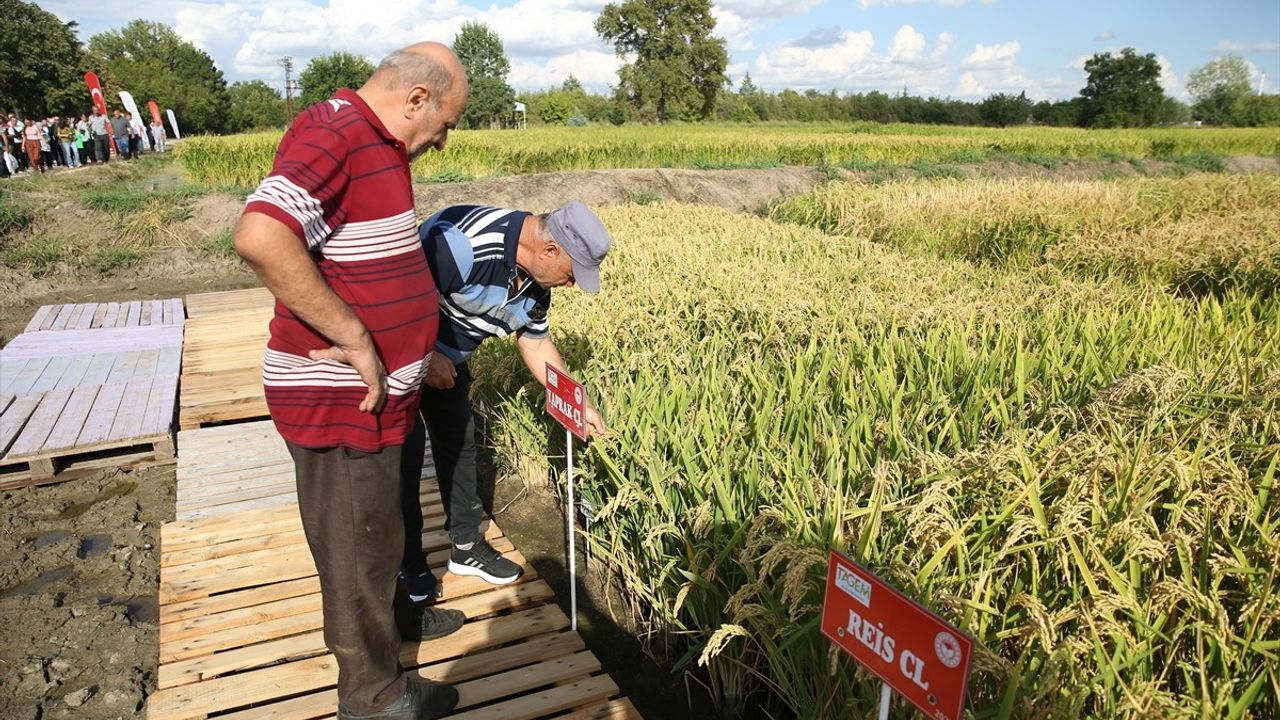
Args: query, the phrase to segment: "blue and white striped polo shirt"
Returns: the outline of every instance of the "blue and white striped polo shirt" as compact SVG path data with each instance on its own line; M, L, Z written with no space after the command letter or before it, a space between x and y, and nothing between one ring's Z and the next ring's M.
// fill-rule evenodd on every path
M516 252L523 223L529 212L474 205L457 205L440 210L419 226L419 237L439 293L441 318L436 349L457 364L465 361L486 338L504 336L514 333L524 337L541 338L549 334L547 317L552 293L528 278L517 288Z

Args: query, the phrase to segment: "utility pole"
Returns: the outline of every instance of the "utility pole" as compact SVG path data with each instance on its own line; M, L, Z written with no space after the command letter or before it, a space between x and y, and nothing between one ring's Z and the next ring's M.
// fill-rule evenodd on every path
M285 56L277 62L284 69L285 75L284 89L285 91L285 106L287 117L291 123L294 116L292 100L293 83L292 78L293 62L291 56Z

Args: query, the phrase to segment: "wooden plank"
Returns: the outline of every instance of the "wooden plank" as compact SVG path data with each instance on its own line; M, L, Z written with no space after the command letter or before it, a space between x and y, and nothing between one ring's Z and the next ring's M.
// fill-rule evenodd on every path
M160 350L153 348L139 351L136 365L133 370L132 378L139 379L145 379L149 381L155 376Z
M152 377L152 385L144 412L139 434L146 435L170 432L174 421L176 406L178 379L175 374L161 377Z
M54 389L63 389L72 388L81 385L84 376L92 359L92 355L79 354L70 358L68 363L57 383Z
M622 698L574 711L566 715L559 716L556 720L641 720L641 716L629 699Z
M18 395L30 392L33 384L37 381L49 362L51 358L30 358L20 371L1 390L6 394ZM11 361L7 358L3 358L0 362L6 364Z
M147 699L147 715L150 720L182 720L200 717L216 711L266 702L285 693L284 688L298 688L294 692L337 684L337 662L330 654L268 668L215 679L205 682L157 691ZM259 718L265 714L258 710Z
M98 393L100 386L84 386L71 389L71 395L42 447L43 452L69 448L75 445Z
M38 394L18 395L0 416L0 458L4 456L39 404L42 395Z
M123 325L126 327L134 327L139 326L142 312L142 305L141 301L129 301L126 319Z
M113 328L117 326L120 308L120 303L106 303L106 309L99 327L106 328Z
M542 658L563 656L581 650L583 646L581 638L574 633L558 633L534 638L509 647L469 652L465 658L447 660L410 673L416 676L455 684L510 670ZM273 720L301 720L333 714L338 702L335 689L327 689L267 706L220 716L229 720L257 717L266 711Z
M70 362L70 358L65 356L57 356L51 358L42 373L31 386L28 392L41 392L54 389L58 384L63 372Z
M148 707L150 718L187 718L254 703L267 702L282 695L291 695L336 684L336 665L330 654L185 685L158 690L152 697ZM459 657L474 648L496 645L493 627L501 623L519 636L542 632L549 627L563 628L568 622L558 607L547 605L527 612L528 617L520 619L500 618L468 632L467 626L452 635L425 644L407 643L401 647L402 662L409 658L427 662ZM480 702L518 690L523 686L545 685L562 677L573 677L599 668L598 660L589 654L580 651L548 661L491 676L469 687L459 685L459 691ZM420 670L422 676L439 678L447 666L433 666ZM460 667L476 672L475 662ZM521 653L517 650L507 650L508 654ZM561 642L560 647L568 647L570 643Z
M467 707L498 698L516 695L513 699L465 712L453 714L450 718L466 720L530 720L592 702L606 699L618 692L617 684L606 674L530 693L525 692L535 688L600 670L600 663L591 652L583 651L569 656L549 660L494 676L459 685L459 707Z
M110 303L98 303L92 318L90 328L99 329L103 327L103 321Z
M61 330L65 329L71 315L76 306L69 304L65 304L60 306L56 314L53 322L48 329L53 330Z
M83 330L88 329L92 326L93 319L98 307L98 303L87 303L82 306L81 312L74 325L74 328Z
M91 445L107 440L119 409L126 387L124 383L105 384L101 387L76 444L84 446Z
M270 564L233 567L215 574L185 572L177 568L167 572L162 569L159 587L160 603L175 603L256 585L293 580L314 575L316 568L309 552L304 546L295 551L279 553ZM450 575L445 582L445 599L474 593L484 589L483 580L472 577L459 577ZM517 551L508 553L509 559L525 568L520 582L536 580L538 574Z
M180 373L182 356L182 349L180 344L173 346L159 349L159 354L155 372L157 375L178 377Z
M135 378L126 383L124 393L120 401L120 407L107 437L107 441L117 441L140 436L141 426L151 388L151 378Z
M18 459L24 455L38 454L71 395L71 390L50 390L41 396L40 402L19 434L10 447L7 458Z
M116 360L116 352L94 353L84 374L81 379L81 384L105 384Z
M164 301L160 299L152 299L149 303L149 310L146 324L158 326L164 325L163 318Z
M116 384L127 383L133 376L135 368L137 364L139 352L123 352L117 354L110 373L104 384Z
M40 329L41 325L52 312L55 306L49 305L44 305L39 308L33 316L25 328L23 332L32 332Z
M7 357L0 350L0 392L7 396L12 396L18 394L10 390L10 385L15 385L18 378L23 372L28 364L39 360L25 358L11 359Z

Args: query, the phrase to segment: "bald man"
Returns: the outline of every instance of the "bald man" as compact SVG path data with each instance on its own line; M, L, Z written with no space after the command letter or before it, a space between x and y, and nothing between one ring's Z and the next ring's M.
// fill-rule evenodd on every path
M321 584L325 644L338 660L338 719L436 718L456 706L457 691L448 685L407 678L398 661L402 636L427 641L456 632L466 619L459 610L409 608L407 594L396 593L404 529L400 505L400 463L405 436L411 430L419 400L420 377L435 345L438 325L438 296L416 233L410 162L431 148L441 150L465 107L467 86L464 70L447 46L425 42L391 53L358 91L344 89L301 113L280 143L272 172L248 199L235 233L235 247L277 299L264 361L265 396L273 420L294 461L299 511ZM393 602L413 619L398 628Z

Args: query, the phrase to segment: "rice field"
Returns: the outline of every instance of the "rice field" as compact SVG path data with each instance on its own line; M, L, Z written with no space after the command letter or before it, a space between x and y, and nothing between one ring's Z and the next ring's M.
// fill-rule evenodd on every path
M567 128L547 127L516 131L451 131L446 151L426 153L412 168L416 178L446 181L496 175L607 168L660 167L707 168L792 166L852 167L877 164L968 163L994 159L1032 160L1162 158L1280 154L1280 134L1273 129L1209 129L1087 130L1063 128L1029 128L994 129L862 123L854 124L775 124L741 125L727 124ZM177 153L189 180L215 186L254 186L270 171L279 133L258 133L224 137L191 137L177 145Z
M879 682L833 648L817 629L828 547L843 550L978 638L968 706L975 718L1273 718L1280 715L1280 511L1274 495L1280 464L1280 298L1275 292L1280 251L1280 181L1273 177L1195 177L1043 184L1026 181L924 181L865 186L835 184L779 205L768 219L697 206L621 206L601 213L615 239L600 294L557 293L552 325L557 342L610 421L611 434L578 456L581 486L597 513L586 540L631 600L626 610L656 648L703 680L726 716L822 718L866 717L873 711ZM503 460L527 476L546 476L562 466L537 388L510 343L488 343L474 361L477 395L495 414L491 436Z

